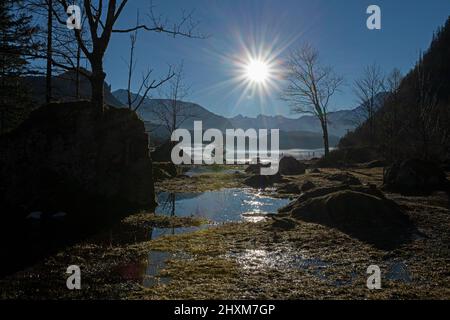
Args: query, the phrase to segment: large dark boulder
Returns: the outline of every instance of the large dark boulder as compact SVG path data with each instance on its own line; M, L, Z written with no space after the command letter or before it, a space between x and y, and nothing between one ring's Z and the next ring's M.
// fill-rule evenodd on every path
M261 168L266 168L270 167L271 164L269 163L253 163L255 164L250 164L246 167L245 172L248 173L259 175L261 172Z
M149 156L148 141L143 122L132 111L125 109L108 108L101 116L89 102L74 102L72 103L50 104L37 109L19 128L0 139L0 200L3 208L7 208L16 215L27 214L31 211L63 211L80 215L93 215L103 211L109 213L114 210L137 208L152 209L156 206L152 170L152 162Z
M308 191L303 192L296 200L283 207L278 210L281 213L290 212L294 208L307 201L311 199L324 196L335 192L344 191L351 191L363 193L367 194L372 195L379 198L385 198L383 192L378 189L375 185L352 185L340 184L340 185L317 188L314 188Z
M254 175L247 178L243 181L244 184L253 188L263 189L271 186L275 183L281 182L283 181L282 176L278 173L274 175Z
M317 186L314 183L308 180L307 180L305 181L304 181L300 188L302 192L305 192L315 188Z
M299 194L301 191L298 185L294 183L288 183L280 186L277 190L278 193L285 194Z
M427 192L444 189L448 185L444 171L434 162L416 159L408 159L410 160L398 161L384 171L383 182L383 187L387 190L405 193L418 193Z
M280 174L285 175L295 175L304 174L306 169L306 165L291 156L284 156L280 159L279 164L279 170Z
M297 202L288 212L289 216L303 221L320 224L328 227L337 229L357 239L383 249L389 249L410 239L410 235L413 228L408 216L404 214L396 203L388 199L361 192L350 190L342 190L311 198L302 202Z

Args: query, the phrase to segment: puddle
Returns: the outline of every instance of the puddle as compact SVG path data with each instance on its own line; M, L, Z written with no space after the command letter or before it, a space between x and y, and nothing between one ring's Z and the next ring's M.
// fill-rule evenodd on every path
M316 277L323 281L329 282L331 286L339 287L352 285L358 278L358 273L353 271L344 279L334 279L328 275L332 274L333 268L339 267L335 264L314 258L306 257L292 250L287 249L283 250L269 251L262 249L248 249L242 252L229 254L226 258L232 258L245 270L273 269L281 271L294 270L303 270L310 273ZM386 279L396 281L401 281L405 283L411 283L412 279L408 269L407 265L402 262L392 262L387 267L385 275ZM366 276L364 272L363 276Z
M280 198L274 198L253 189L239 188L230 188L216 191L211 191L200 193L171 193L163 192L158 195L158 203L160 204L156 209L156 214L162 214L182 217L191 216L205 218L214 223L218 223L242 221L260 221L267 213L276 213L279 208L288 204L291 200Z
M408 266L405 263L401 262L393 262L389 265L388 270L386 275L387 279L395 281L401 281L407 283L413 282L410 274L408 270Z
M158 202L160 205L155 209L156 214L183 217L198 217L205 218L213 224L229 222L244 221L257 222L263 220L268 213L276 213L279 208L289 203L289 199L273 198L251 189L222 189L222 190L199 193L171 193L163 192L158 195ZM148 257L146 267L141 274L142 283L146 287L150 287L170 282L170 278L159 275L165 268L167 261L174 258L180 259L187 258L179 253L175 256L173 253L156 251L150 251ZM194 232L208 227L208 225L197 227L167 228L154 228L149 232L148 239L153 240L166 236Z
M156 251L150 251L148 255L148 261L147 266L143 280L143 287L151 287L157 285L170 283L170 278L168 277L160 276L160 271L164 269L168 260L174 256L172 253Z
M292 252L291 250L283 250L269 251L262 249L246 249L245 251L238 253L231 253L229 256L235 259L240 266L244 269L250 270L263 268L284 270L289 269L322 269L328 267L330 264L319 259L305 257L300 254Z

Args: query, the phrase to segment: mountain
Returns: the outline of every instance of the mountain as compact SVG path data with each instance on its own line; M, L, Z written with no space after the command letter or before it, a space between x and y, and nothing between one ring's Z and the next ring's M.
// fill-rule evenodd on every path
M283 131L283 135L289 142L288 144L298 148L321 147L322 133L320 123L314 116L302 116L298 118L289 118L279 115L275 116L259 115L256 117L247 117L240 115L231 118L227 118L215 114L209 111L205 108L197 104L189 102L180 102L181 108L187 114L192 115L179 127L193 130L193 121L198 120L203 120L203 129L212 128L217 128L221 130L228 128L240 128L246 130L250 128L259 129L279 129ZM355 129L358 124L363 122L363 106L350 110L344 110L328 113L329 125L330 145L334 146L337 142L338 138ZM167 139L168 132L164 128L163 124L157 115L163 110L163 106L169 102L169 100L159 99L152 99L146 98L138 110L138 114L144 121L153 138L159 140ZM113 92L113 96L124 105L127 104L128 96L126 90L121 89ZM380 106L384 96L384 92L376 97L377 102L376 105ZM136 98L136 94L132 94L132 99ZM298 143L293 143L296 139ZM310 142L315 140L315 144Z
M222 130L233 127L228 118L217 115L209 111L205 108L195 103L180 101L180 113L186 114L186 119L180 126L189 130L193 130L193 125L194 121L201 120L204 128L216 128ZM157 113L161 113L164 109L164 103L168 104L169 100L163 99L148 99L147 97L137 111L138 115L146 122L150 122L155 125L163 125L163 121L157 117ZM118 90L113 92L114 97L124 105L127 105L127 90ZM137 96L132 94L133 99Z
M251 124L253 127L281 128L286 131L307 131L319 133L322 133L319 120L313 115L305 115L295 119L292 119L281 116L267 116L261 115L256 118L250 118L239 116L232 118L231 122L237 126L245 126L246 122ZM348 110L341 110L328 113L328 130L330 135L341 137L348 133L349 131L353 131L358 125L364 121L365 117L365 113L364 106L360 104L357 108ZM387 94L383 92L376 95L375 100L375 109L378 110L381 106Z
M310 120L304 122L308 124L307 130L302 129L301 122L302 118L298 119L291 119L281 116L270 116L260 115L255 118L244 117L240 115L232 118L227 118L215 114L209 111L205 108L197 104L189 102L180 102L182 112L191 116L183 122L179 127L192 131L194 121L201 120L203 129L216 128L222 131L226 129L235 129L240 128L246 130L252 128L257 129L280 129L280 148L285 149L297 148L312 149L321 148L323 144L322 139L322 133L319 125L317 129L314 122ZM160 99L145 99L143 103L137 111L138 115L143 119L147 129L151 134L150 137L158 143L168 139L168 132L157 115L170 100ZM123 104L127 104L128 96L126 90L118 90L113 92L114 97ZM331 133L330 136L330 145L335 146L339 140L339 137ZM133 93L132 98L137 98Z

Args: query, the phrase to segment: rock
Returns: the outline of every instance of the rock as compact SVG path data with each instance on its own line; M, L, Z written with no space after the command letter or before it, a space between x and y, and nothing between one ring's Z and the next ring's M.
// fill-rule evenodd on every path
M332 181L338 181L348 185L360 185L362 184L360 180L351 174L345 172L343 173L338 173L327 175L325 178Z
M444 171L436 164L434 162L416 159L410 159L403 161L399 161L395 163L390 167L385 170L383 178L383 187L387 190L405 193L418 193L427 192L444 189L448 185Z
M272 223L271 228L276 229L286 230L290 230L295 228L297 224L292 218L288 217L279 217L276 216L272 217Z
M315 188L316 187L314 183L308 180L304 181L300 189L301 189L302 192L305 192Z
M318 168L314 168L310 170L310 173L315 173L313 174L321 173L321 172Z
M3 207L23 215L37 209L48 212L62 211L90 217L102 211L108 215L114 210L122 212L136 208L153 209L156 205L153 181L152 162L149 156L148 142L143 123L134 112L127 109L107 108L101 117L90 102L77 102L45 105L31 113L30 117L14 131L1 137L0 142L0 201Z
M300 193L300 189L298 185L294 183L289 183L281 186L277 189L277 192L287 194L298 194Z
M245 179L243 182L244 184L254 188L261 188L263 189L271 186L275 183L281 182L282 180L282 176L278 173L274 175L254 175Z
M306 169L306 165L291 156L284 156L280 159L279 164L279 172L283 175L295 175L304 174Z
M248 165L246 169L245 170L246 173L249 173L258 175L261 173L260 170L263 167L268 168L266 167L270 167L270 163L265 164L261 163L255 163L257 164L252 164Z
M341 185L311 189L310 191L307 191L300 195L297 199L286 206L279 209L278 212L290 212L293 208L310 199L327 195L335 192L342 191L352 191L359 192L375 196L379 198L385 198L383 192L377 189L375 185L368 185L370 186L362 185L349 185L341 184Z
M293 218L308 222L320 224L328 227L337 229L353 237L382 249L392 248L401 243L409 239L412 229L412 225L408 218L394 202L385 198L380 198L370 194L349 190L343 190L325 194L327 195L312 198L293 206L289 213Z

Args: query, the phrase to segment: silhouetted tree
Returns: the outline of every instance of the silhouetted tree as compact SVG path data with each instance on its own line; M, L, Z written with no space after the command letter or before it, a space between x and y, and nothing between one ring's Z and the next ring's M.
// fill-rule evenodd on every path
M32 73L32 69L30 69L28 58L37 47L32 41L32 36L36 32L36 28L32 24L32 17L17 11L15 1L4 1L0 2L0 133L3 133L13 128L25 117L27 97L26 91L21 80L22 76Z
M55 78L73 81L75 88L75 95L70 97L80 99L80 75L88 76L89 74L85 69L81 68L81 63L84 58L82 54L81 50L73 33L69 32L65 21L61 20L61 17L66 14L63 7L57 3L57 0L27 0L21 2L21 9L33 15L33 20L40 25L39 30L35 37L42 45L39 50L35 52L32 58L45 60L45 65L40 72L45 73L45 100L48 104L59 93L55 91L53 84ZM70 71L70 73L64 73L61 71Z
M373 141L374 129L374 123L373 119L376 111L382 102L376 99L380 96L378 95L384 91L384 76L380 67L376 64L372 64L364 69L362 76L354 82L354 91L361 106L363 111L361 116L369 125L369 136L370 142Z
M127 105L130 110L137 111L148 97L150 91L158 88L165 83L171 79L175 74L170 66L167 75L163 78L159 80L151 80L150 78L153 72L154 71L150 69L143 73L141 82L137 92L132 94L132 80L136 65L135 56L135 49L138 37L138 33L139 29L137 29L130 34L130 50L129 59L127 63L128 67L127 95ZM139 26L139 12L137 15L136 26Z
M319 120L322 128L324 148L325 156L329 154L328 126L328 120L327 118L330 99L342 84L344 79L340 76L336 75L331 67L320 65L318 51L311 46L307 44L297 50L293 51L290 55L287 65L287 74L288 86L284 91L282 98L290 103L293 112L303 114L312 114Z
M91 73L89 77L91 84L92 95L91 100L100 113L104 111L104 82L106 75L104 71L103 60L111 38L113 33L129 33L138 30L142 30L169 34L173 36L198 37L202 37L193 34L197 24L192 22L191 14L183 15L179 23L172 24L170 28L167 21L155 16L151 10L148 23L144 23L130 28L117 28L115 26L120 16L128 3L128 0L117 1L111 0L104 6L101 0L97 1L83 0L83 8L89 28L90 38L91 45L88 45L85 38L83 38L81 30L74 28L74 33L81 50L89 61L91 66ZM66 12L69 5L68 1L64 0L57 0L63 7ZM66 22L59 16L58 21Z
M165 128L169 134L171 134L182 125L185 121L194 116L192 109L182 101L189 95L190 88L185 81L184 66L183 62L176 67L174 77L169 82L166 90L161 95L166 99L163 99L157 108L153 108L152 112L159 121Z

